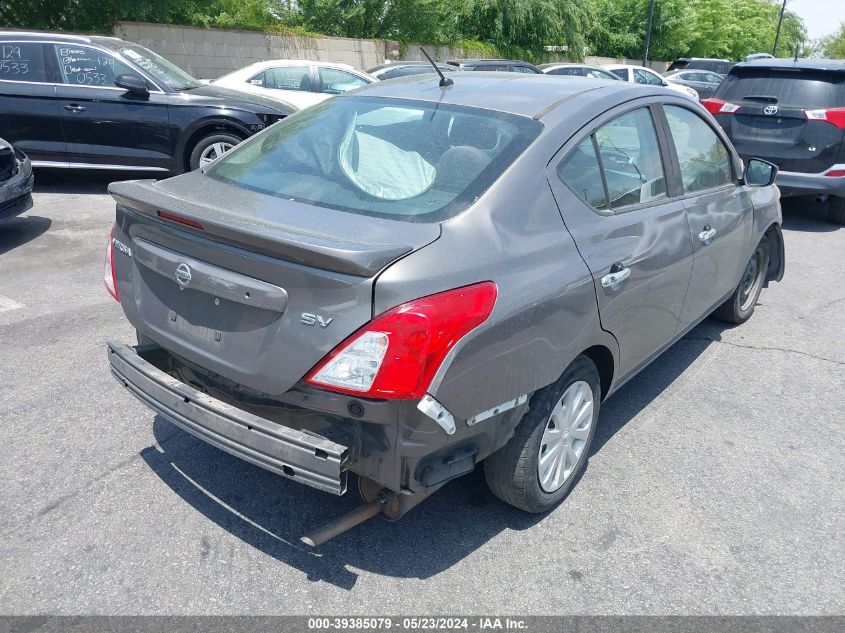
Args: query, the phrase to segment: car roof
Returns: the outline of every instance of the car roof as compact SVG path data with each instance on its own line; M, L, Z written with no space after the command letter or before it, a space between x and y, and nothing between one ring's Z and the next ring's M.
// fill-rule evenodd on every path
M685 62L694 61L709 61L726 62L730 63L731 60L720 58L693 57L678 57L675 61Z
M646 67L640 65L628 64L604 64L600 67L606 70L612 70L626 68L631 68L636 69L647 70L659 75L656 70Z
M300 59L275 59L273 60L265 60L253 63L243 68L267 68L281 66L310 65L316 65L347 70L351 70L357 72L362 72L348 64L332 62Z
M567 82L551 75L499 72L471 71L451 74L454 83L446 88L441 88L436 77L429 75L415 75L372 84L334 98L346 98L353 95L415 100L481 108L536 118L541 117L560 102L601 89L604 95L610 95L612 91L617 91L621 97L635 93L639 96L655 93L663 88L621 82L601 81L584 77L571 77Z
M72 34L40 31L0 31L0 39L8 39L13 38L20 41L31 41L36 42L45 41L49 41L85 44L97 44L113 48L115 48L122 44L129 44L130 42L114 37L95 35Z
M412 61L406 62L398 61L400 62L395 62L378 65L366 71L369 74L375 74L398 68L417 67L427 67L431 68L431 64L427 62L422 62ZM456 70L455 67L442 63L437 63L437 67L440 69L452 72ZM431 72L434 72L433 67Z
M545 63L537 66L542 69L556 68L563 67L574 67L593 68L597 68L599 67L590 64L582 63Z
M446 63L453 65L479 65L490 64L513 63L518 63L533 66L531 63L523 60L507 59L477 58L472 58L468 59L460 59L450 60Z
M817 59L801 58L797 59L783 58L764 58L745 62L741 62L734 65L731 72L747 68L799 69L824 71L845 72L845 60Z

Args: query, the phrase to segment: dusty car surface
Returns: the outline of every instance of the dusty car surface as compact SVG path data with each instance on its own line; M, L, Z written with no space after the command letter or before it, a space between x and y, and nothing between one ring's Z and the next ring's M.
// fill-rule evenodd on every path
M482 461L490 487L499 498L528 512L546 512L566 496L586 462L602 402L709 313L736 324L750 318L762 287L783 276L784 257L774 165L751 159L744 168L720 127L697 103L660 87L572 78L475 72L450 74L454 84L442 88L431 74L379 83L301 111L238 146L204 170L161 181L129 181L110 185L118 212L106 256L105 284L138 332L139 346L110 342L107 355L117 380L146 404L187 431L256 465L325 491L343 495L351 471L367 505L304 540L316 544L377 512L394 519L448 481L471 471Z
M29 157L0 137L0 222L13 218L31 208L33 203L31 192L33 187L34 178Z

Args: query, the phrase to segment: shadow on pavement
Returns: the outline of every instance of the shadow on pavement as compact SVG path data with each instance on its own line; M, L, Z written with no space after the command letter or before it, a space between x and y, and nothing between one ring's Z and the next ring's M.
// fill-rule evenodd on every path
M50 227L52 223L51 219L43 217L31 215L23 215L6 221L0 225L0 255L4 254L35 239L45 233Z
M353 567L384 575L424 579L450 568L504 530L525 530L542 521L545 515L529 515L500 502L487 490L482 467L450 483L394 524L376 517L314 550L298 542L301 535L347 512L359 504L352 480L349 493L340 498L322 493L257 468L212 447L156 416L153 427L157 445L143 450L141 456L162 481L199 512L241 540L280 561L304 572L311 581L323 581L350 590L358 579ZM617 393L604 407L592 451L595 455L610 438L682 374L713 340L718 340L723 326L706 321Z
M785 198L781 199L783 214L783 229L806 232L830 232L838 230L840 226L832 222L828 217L829 202L818 202L812 198L796 197L798 198Z
M87 195L106 194L108 185L112 182L124 180L156 178L161 179L169 176L165 173L136 172L128 171L74 170L70 169L47 169L41 168L36 170L34 188L34 193L39 194L49 193Z

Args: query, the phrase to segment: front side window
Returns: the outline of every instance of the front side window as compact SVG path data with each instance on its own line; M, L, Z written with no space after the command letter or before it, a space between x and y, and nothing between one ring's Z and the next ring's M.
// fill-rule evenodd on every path
M308 66L286 66L267 69L264 74L264 87L268 88L281 90L308 91L312 91L312 84L310 76L310 70Z
M481 109L399 99L350 96L325 101L281 121L229 151L207 172L210 177L244 188L291 200L353 213L416 222L440 221L463 211L479 197L538 135L543 125L530 118Z
M367 84L365 80L351 73L337 69L321 67L319 73L322 86L321 92L328 94L339 94Z
M48 81L44 60L43 45L39 43L21 42L0 42L0 80L13 81L44 82Z
M634 69L634 74L635 82L641 84L662 85L663 81L661 77L652 72L642 69Z
M729 153L725 146L712 129L703 119L688 109L678 106L665 105L664 109L678 158L685 193L691 193L719 187L733 183L733 178Z
M610 202L610 208L615 210L623 207L645 203L667 197L666 181L660 149L651 115L647 108L641 108L622 115L599 128L595 134L599 155L604 171Z
M54 45L63 82L70 85L80 85L113 87L116 77L122 74L137 74L132 68L114 57L100 50L82 45L70 44L56 44Z

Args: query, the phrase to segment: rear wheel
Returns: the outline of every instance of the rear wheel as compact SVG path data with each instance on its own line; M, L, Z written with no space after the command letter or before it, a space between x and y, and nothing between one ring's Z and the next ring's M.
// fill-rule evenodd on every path
M598 372L593 362L585 356L579 356L555 383L537 392L532 398L529 408L508 443L484 461L485 476L490 489L499 498L509 504L531 513L544 512L553 508L565 498L577 480L586 463L598 416L601 389Z
M190 169L193 170L204 167L242 141L240 138L232 134L226 133L214 133L200 139L194 147L189 160Z
M828 213L829 220L834 223L840 225L845 225L845 198L835 197L831 197Z
M720 306L714 311L713 315L720 320L731 323L740 324L748 320L753 313L766 279L769 259L768 239L764 237L755 250L746 266L739 284L731 296Z

